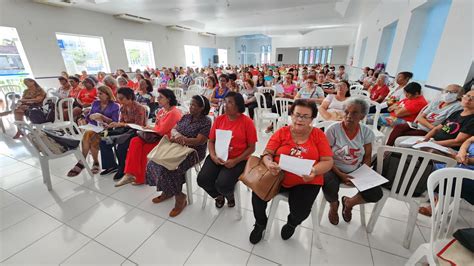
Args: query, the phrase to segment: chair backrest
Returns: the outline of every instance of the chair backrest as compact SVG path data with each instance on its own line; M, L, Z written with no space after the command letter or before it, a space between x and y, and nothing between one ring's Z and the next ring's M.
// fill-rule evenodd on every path
M268 109L267 106L265 98L263 94L259 92L255 92L254 95L256 99L257 105L257 111L260 111Z
M186 97L189 99L195 95L199 95L203 94L203 89L200 85L196 85L194 84L189 86L186 92Z
M419 112L417 116L414 121L415 122L417 122L419 118L423 115L423 112L426 111L424 110L428 108L429 104L425 106L419 111Z
M148 105L143 105L143 106L145 109L146 116L147 120L150 114L151 109L150 108Z
M174 93L178 102L178 103L183 104L183 97L184 93L182 88L170 88Z
M354 89L353 91L351 88L350 93L351 97L354 96L365 97L369 98L370 95L368 91L364 90Z
M23 91L23 88L17 85L1 85L0 88L0 92L1 92L5 95L9 92L14 92L21 95Z
M54 154L46 143L42 139L40 134L40 129L34 127L23 121L16 121L15 124L19 130L25 137L21 139L25 146L29 148L29 149L33 148L34 151L41 157L49 157L54 155Z
M73 121L73 111L74 107L73 106L75 99L73 98L66 98L59 100L58 104L55 106L57 106L57 110L56 115L55 122L64 122L65 120L64 113L65 109L67 112L69 121Z
M377 164L376 169L379 174L382 174L383 168L384 158L387 153L400 154L401 156L393 182L390 194L390 197L397 199L401 201L410 202L417 186L423 174L429 163L436 162L445 163L447 167L452 167L456 165L456 160L445 156L408 148L395 147L389 146L380 146L377 151ZM419 160L421 161L418 169L415 174L415 167ZM402 179L402 174L406 165L408 166L404 177ZM410 159L409 164L408 163L408 159ZM411 182L410 186L407 185ZM412 176L414 176L412 181Z
M48 90L47 88L46 95L49 96L55 96L55 92L59 89L53 88L49 88Z
M289 110L291 106L294 101L293 99L283 98L276 98L275 101L276 107L277 105L277 110L279 109L281 114L280 116L280 120L282 123L283 124L289 124Z
M461 191L464 178L465 179L474 180L474 175L472 170L459 168L445 168L436 171L431 174L428 179L428 193L432 210L431 225L431 239L430 243L432 254L436 254L435 246L433 244L438 240L447 239L452 237L452 233L456 224L459 212ZM438 193L438 202L435 201L435 193Z
M3 111L1 112L5 113L12 112L15 108L18 98L16 97L17 93L15 92L8 92L4 95L5 101L5 106Z
M202 77L198 77L194 80L194 84L200 86L200 87L204 87L205 85L205 79Z
M354 90L364 90L364 89L363 85L358 84L354 84L350 86L350 91L352 92Z
M276 93L275 89L272 87L261 87L263 88L259 88L258 91L258 92L263 94L266 93L271 93L272 97L275 97Z

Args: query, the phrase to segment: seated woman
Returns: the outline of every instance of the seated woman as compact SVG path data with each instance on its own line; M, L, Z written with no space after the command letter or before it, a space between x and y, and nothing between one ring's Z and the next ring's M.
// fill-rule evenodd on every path
M204 92L201 94L206 97L210 100L214 91L215 90L217 85L217 81L211 76L207 77L206 78L205 86L204 88Z
M70 91L72 88L71 84L67 81L69 80L67 79L62 76L58 77L58 78L60 85L56 92L55 90L52 94L60 99L68 98L69 96Z
M119 105L115 101L115 97L111 89L106 86L100 86L98 89L98 100L94 101L90 111L86 116L86 120L89 124L98 125L107 125L113 122L118 122L119 118ZM91 130L85 131L81 142L84 158L86 158L90 150L93 160L92 174L98 174L100 170L98 155L101 138L99 134ZM67 176L70 177L76 176L83 170L85 162L80 161L68 172Z
M118 87L120 88L123 88L128 87L128 80L125 78L121 76L120 76L118 77L117 78Z
M218 87L214 88L214 89L210 97L210 102L212 107L217 108L219 108L221 103L226 96L230 91L230 90L227 86L228 81L229 83L229 79L226 74L222 74L219 78L219 83Z
M295 97L295 99L306 99L310 101L313 101L318 104L321 104L324 99L324 91L319 87L315 86L315 76L311 75L308 75L306 79L304 84L305 84L304 88L301 88L298 92Z
M331 170L324 175L324 186L322 187L324 195L330 206L328 217L331 224L336 225L339 223L338 209L339 205L338 195L339 187L341 183L352 186L350 173L356 170L363 164L371 167L372 143L375 138L373 131L367 126L360 123L368 113L369 109L369 105L364 99L358 98L351 98L344 103L344 116L343 120L328 127L325 133L334 154L334 165ZM352 216L351 211L355 205L362 204L369 202L377 202L383 195L381 188L379 186L358 193L352 197L342 197L342 214L344 221L350 222Z
M411 82L403 88L405 97L400 101L392 105L388 108L389 114L382 113L378 120L378 125L383 126L391 127L408 122L413 122L416 118L421 110L428 104L426 100L421 93L421 85L415 82ZM373 119L373 115L369 115L367 124L370 124Z
M322 118L325 120L333 120L338 121L342 120L343 116L343 105L344 101L350 97L349 84L347 81L341 81L336 84L336 94L328 94L321 104L318 109Z
M249 79L248 79L244 81L244 89L240 91L244 99L246 109L247 107L248 109L249 115L252 120L254 117L254 110L258 105L256 100L255 93L257 92L257 88L254 85L254 84L253 80Z
M117 95L117 91L119 87L118 88L118 83L116 79L112 76L110 75L106 75L103 80L104 85L108 87L112 90L113 95L115 96Z
M433 138L433 142L446 147L450 147L457 150L462 144L465 141L469 138L474 135L474 89L462 96L461 106L464 108L453 113L443 122L432 129L423 137L421 141L429 141Z
M82 108L90 107L92 103L96 100L97 96L96 82L92 77L87 77L82 83L84 87L84 88L80 90L77 96L77 101L78 99L79 104L81 104Z
M133 182L134 185L140 185L145 183L145 173L147 161L147 155L159 142L148 143L138 136L131 139L126 159L124 172L125 174L120 181L115 184L116 187L124 185ZM162 108L157 113L155 126L153 127L148 126L147 129L151 129L160 136L166 135L169 137L172 129L181 118L182 115L180 110L176 108L177 104L177 100L173 92L168 89L160 89L159 91L158 102Z
M178 87L178 81L176 80L176 76L174 72L172 71L170 71L168 75L167 88L173 88Z
M169 216L174 217L181 213L187 204L186 200L186 196L182 191L182 186L185 182L185 175L186 171L205 158L206 152L207 141L211 127L211 121L208 115L210 109L210 105L208 99L200 95L196 95L192 97L189 109L190 113L183 116L172 131L170 141L193 148L197 151L198 157L197 161L194 153L188 155L184 161L179 165L177 169L172 171L152 161L148 161L146 172L146 183L152 186L156 186L158 191L162 191L161 195L152 200L153 203L159 203L172 197L175 197L175 207L170 211Z
M154 98L151 93L153 92L153 86L151 82L149 80L145 79L141 79L139 83L139 86L137 90L136 97L137 102L138 102L143 105L149 106L151 102L154 102Z
M336 75L335 73L331 71L332 72L329 72L326 76L325 80L327 81L325 82L337 83L338 81L336 79Z
M316 103L305 100L299 99L294 102L291 108L292 120L292 125L283 127L273 134L268 143L263 154L263 162L273 175L277 175L281 170L279 166L279 161L282 154L304 159L316 160L310 174L301 176L288 172L284 172L284 178L281 185L280 192L288 193L288 200L290 211L287 222L281 229L281 236L283 240L289 239L293 234L297 226L307 218L311 212L312 206L319 192L320 188L324 184L323 175L330 170L333 164L332 153L331 149L323 132L320 129L311 127L311 122L317 115ZM258 243L261 239L267 223L267 219L266 212L267 202L258 197L255 193L252 193L252 203L255 220L254 228L250 235L249 239L252 244Z
M265 80L263 72L258 72L256 84L256 87L265 87Z
M34 80L30 78L25 78L23 82L27 88L23 91L23 94L21 98L17 103L14 111L14 115L15 121L24 121L25 112L29 109L33 107L38 107L42 105L43 101L46 97L46 93L40 85ZM13 139L18 139L23 134L18 130Z
M105 141L100 141L100 150L102 166L105 170L100 173L100 175L107 175L116 172L113 180L118 180L123 177L126 157L132 135L126 136L116 143L108 143ZM120 106L120 120L117 122L112 122L106 126L109 128L118 128L127 127L127 124L136 124L141 126L145 126L147 121L145 108L135 100L135 95L132 89L124 86L117 91L117 99Z
M378 103L382 103L390 91L386 83L386 75L384 74L380 74L377 79L375 83L372 87L369 88L370 98L371 100L376 102Z
M235 207L234 192L234 188L245 167L247 159L255 150L255 145L257 141L257 133L253 121L247 116L242 114L245 110L244 100L241 94L230 92L225 97L225 114L217 117L213 124L209 137L209 153L198 175L197 179L198 185L204 189L211 197L215 199L215 204L217 208L222 208L227 198L228 207ZM215 147L216 137L216 130L228 130L232 131L232 136L229 147L228 158L225 162L217 156Z
M291 73L287 73L284 80L281 84L281 85L283 88L283 92L281 92L277 93L276 97L285 98L294 99L295 96L297 92L296 84L293 83L293 74Z
M461 103L461 99L464 92L463 88L459 85L451 84L443 91L440 98L432 102L421 112L413 123L405 123L397 125L394 127L387 141L386 145L393 146L395 141L399 142L404 141L401 139L398 141L397 138L404 136L423 136L436 126L440 124L450 115L454 112L462 109Z
M389 112L387 108L397 103L403 99L405 97L404 88L409 82L412 77L413 77L413 73L409 72L399 72L396 77L395 81L398 86L389 93L382 104L382 113L387 113ZM371 109L370 113L375 113L375 107Z

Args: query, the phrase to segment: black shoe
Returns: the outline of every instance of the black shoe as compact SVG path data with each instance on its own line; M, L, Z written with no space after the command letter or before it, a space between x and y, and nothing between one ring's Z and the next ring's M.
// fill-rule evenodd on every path
M102 176L117 172L118 170L118 169L114 167L112 168L106 169L101 172L100 175Z
M291 238L295 231L296 227L297 226L293 226L287 223L287 224L284 225L281 230L281 236L283 240L289 240L287 239Z
M257 244L263 237L266 227L258 224L256 223L254 224L254 228L252 231L250 235L249 240L252 244Z
M227 200L227 205L230 209L231 208L235 207L235 200L233 194L232 197L228 197L226 198Z
M124 175L124 173L118 172L114 175L113 180L114 180L116 181L122 179L122 178Z
M218 208L222 208L224 206L225 200L224 196L220 195L216 197L215 200L215 206Z

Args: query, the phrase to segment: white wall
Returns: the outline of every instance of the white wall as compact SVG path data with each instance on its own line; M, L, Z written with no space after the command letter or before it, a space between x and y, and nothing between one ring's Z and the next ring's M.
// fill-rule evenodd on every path
M299 55L299 48L276 48L275 52L276 54L275 53L276 60L279 53L283 55L283 60L280 62L275 62L278 64L296 64L298 63Z
M272 56L271 61L272 63L276 62L276 48L299 47L320 47L342 46L351 45L354 41L357 31L357 27L345 27L343 28L339 28L321 29L315 30L304 35L273 36L272 37Z
M444 29L436 52L431 70L428 78L426 84L442 88L449 84L454 83L462 85L465 81L469 71L473 58L474 45L473 44L474 28L472 19L473 15L473 0L452 0L452 2ZM431 0L418 0L404 1L382 0L381 4L372 12L362 24L356 43L354 53L354 65L359 67L368 66L374 66L382 33L382 28L398 20L397 28L392 49L387 67L387 71L393 76L399 69L403 49L410 49L410 47L403 47L407 38L412 38L408 33L412 10ZM359 58L362 40L368 36L367 46L363 62ZM431 90L424 90L430 99L439 92Z
M64 63L56 39L56 32L98 36L103 36L110 66L112 71L118 68L129 69L123 40L128 39L145 40L152 41L157 66L185 66L184 45L196 45L202 47L228 49L228 60L229 64L235 64L234 51L234 38L228 37L209 37L201 36L194 32L185 32L169 30L163 26L155 24L140 24L116 19L110 15L74 8L60 8L35 3L30 0L0 0L0 26L15 27L23 44L25 51L35 77L56 76L65 69Z

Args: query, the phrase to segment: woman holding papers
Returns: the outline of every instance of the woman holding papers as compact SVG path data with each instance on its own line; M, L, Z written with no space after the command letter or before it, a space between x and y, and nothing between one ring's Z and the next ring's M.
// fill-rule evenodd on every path
M148 143L143 139L138 136L131 139L125 163L124 175L120 181L115 184L116 187L124 185L133 182L134 185L140 185L145 183L145 173L148 153L159 143L159 141ZM144 127L147 129L151 129L160 136L168 135L169 136L172 130L180 119L182 115L180 110L176 106L178 102L172 90L166 89L160 89L159 91L158 102L162 108L159 111L156 116L155 127Z
M97 89L99 101L98 99L92 103L90 112L85 117L87 122L92 125L99 126L102 124L106 125L119 120L119 105L115 101L115 97L111 89L106 86L101 86ZM84 131L82 142L82 153L86 159L90 150L93 160L92 174L96 174L100 172L100 167L98 158L99 146L101 138L97 132L90 130ZM67 176L71 177L76 176L81 172L84 167L84 162L79 161L68 173Z
M135 95L133 89L124 86L117 91L117 99L120 105L120 120L117 122L113 122L107 125L107 128L120 128L127 127L127 124L135 124L141 126L145 126L147 121L145 108L135 100ZM120 143L107 143L104 141L100 141L100 150L102 166L105 170L100 173L100 175L107 175L111 173L116 172L114 176L114 180L118 180L122 178L124 174L125 161L130 142L130 141L133 136L131 133L130 136L126 136Z
M281 229L281 236L285 241L293 235L295 228L305 220L309 215L313 204L319 192L320 188L324 184L323 174L330 170L333 164L332 153L331 149L323 132L320 129L311 127L311 122L317 115L316 103L307 100L299 99L294 102L291 108L292 120L292 125L283 127L274 133L267 144L262 160L265 165L273 175L277 175L280 171L284 170L284 177L280 191L289 194L288 199L290 210L287 222ZM263 200L254 193L252 195L252 201L254 216L256 220L253 231L251 233L249 239L252 244L258 243L261 239L267 223L267 219L266 212L267 202ZM311 160L308 168L307 162ZM284 163L284 161L293 163Z
M353 178L350 174L364 164L371 166L372 143L374 140L375 136L371 129L365 125L360 123L368 113L369 109L369 105L364 99L358 98L353 98L344 103L344 114L343 121L334 124L328 127L325 133L334 154L334 165L331 170L324 175L324 184L323 189L324 195L330 206L328 217L331 224L336 225L339 223L338 209L339 205L338 194L340 183L351 186L353 185L351 181ZM352 217L351 209L356 205L368 202L377 202L383 195L381 188L378 186L359 192L354 197L342 197L342 216L345 222L350 222Z
M215 199L215 204L217 208L222 208L226 198L228 207L235 207L234 193L234 189L239 177L243 172L248 158L255 150L255 145L257 141L257 136L256 129L251 119L247 116L243 114L245 110L245 103L242 95L234 92L229 92L225 97L225 114L217 117L210 131L208 148L209 153L197 178L198 185L204 189L211 197Z

